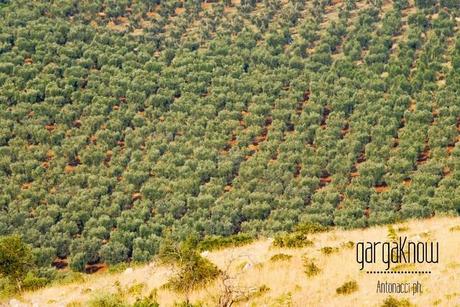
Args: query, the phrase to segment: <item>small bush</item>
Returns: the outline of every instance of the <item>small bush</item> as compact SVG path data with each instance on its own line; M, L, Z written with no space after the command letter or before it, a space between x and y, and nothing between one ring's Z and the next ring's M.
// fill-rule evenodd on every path
M262 285L258 288L257 293L259 295L261 295L271 290L270 289L270 288L264 284Z
M128 267L129 269L129 264L125 262L122 262L120 263L108 266L108 272L111 273L119 273L124 272Z
M196 304L191 303L188 301L181 301L179 302L175 302L173 306L176 307L202 307L204 306L200 303L196 303Z
M280 254L276 254L271 257L270 260L275 262L278 261L287 261L291 259L292 257L292 255L282 254L284 253L278 253Z
M204 238L198 245L198 249L201 251L208 251L220 249L228 247L242 246L243 245L248 244L254 241L253 237L247 234L238 234L232 236L224 237L216 236L212 236Z
M145 283L138 283L134 284L128 288L127 292L132 295L140 295L145 287Z
M85 275L82 273L70 271L66 272L58 272L54 280L54 283L61 285L75 283L80 283L85 281Z
M325 226L315 223L302 223L304 224L299 224L295 229L296 232L300 232L306 234L310 234L322 232L329 230L329 228Z
M356 244L352 241L346 241L348 242L344 242L340 245L345 248L352 249L355 245Z
M149 298L138 298L133 305L133 307L158 307L160 306L158 302L150 300Z
M263 283L260 287L253 289L244 295L234 301L235 302L246 302L257 297L259 297L270 291L270 288L264 284Z
M336 247L330 247L329 246L321 248L321 252L325 255L329 255L333 253L337 252L340 250Z
M0 278L0 298L6 298L12 296L17 290L15 283L12 282L10 278L6 277L2 278Z
M177 271L163 287L172 290L176 292L185 294L187 298L190 293L203 287L218 277L222 272L211 262L207 259L203 257L198 253L197 248L196 241L191 239L178 243L175 242L170 238L165 239L160 247L159 259L165 264L176 266Z
M401 299L399 300L391 296L384 300L384 301L381 307L409 307L414 306L406 299Z
M456 225L458 226L454 226L449 229L450 232L460 231L460 225Z
M89 300L88 305L88 306L93 307L127 307L128 305L123 300L121 296L122 295L117 294L107 293L102 293L96 296L95 296Z
M321 270L320 269L314 262L313 259L310 259L306 257L303 257L303 264L305 271L304 270L305 274L309 277L312 277L319 274Z
M308 234L310 234L327 231L330 228L314 223L305 223L297 226L293 233L283 234L276 236L274 240L273 245L277 247L296 248L301 248L311 246L313 245L313 241L309 240L307 237Z
M32 272L28 272L23 281L23 288L29 290L35 290L45 286L49 283L50 283L50 280L44 277L41 277L37 276Z
M404 232L409 230L409 227L405 225L401 225L403 226L399 226L397 229L398 232Z
M398 239L398 235L396 231L392 225L389 225L387 229L387 236L390 241L397 241Z
M350 281L346 282L341 286L336 289L336 293L338 294L345 295L350 294L358 290L358 286L357 282L353 280L354 281Z
M286 234L276 236L274 240L273 245L277 247L294 248L301 248L311 246L313 245L313 241L312 241L308 239L307 238L306 234L298 232L294 233Z
M146 297L137 298L134 304L133 303L133 307L159 307L159 303L157 301L157 290L155 289Z

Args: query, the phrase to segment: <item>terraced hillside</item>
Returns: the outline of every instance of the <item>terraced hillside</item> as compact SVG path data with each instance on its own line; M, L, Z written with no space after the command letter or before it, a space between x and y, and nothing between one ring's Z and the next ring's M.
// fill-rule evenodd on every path
M225 1L221 2L125 0L97 1L48 1L2 0L0 10L0 236L18 232L33 247L39 266L70 266L75 270L88 270L102 263L112 264L128 260L147 261L158 252L158 246L167 233L180 240L192 234L200 238L245 233L252 235L289 231L298 223L313 223L350 228L390 223L411 217L428 217L442 213L457 214L460 210L460 76L459 3L451 0L389 0Z

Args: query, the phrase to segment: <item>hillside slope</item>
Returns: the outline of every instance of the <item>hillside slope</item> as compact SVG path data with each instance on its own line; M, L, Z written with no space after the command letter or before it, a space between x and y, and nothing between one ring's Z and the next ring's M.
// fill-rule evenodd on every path
M222 2L129 0L103 1L44 1L8 0L0 3L0 236L20 233L43 267L66 264L76 271L91 271L95 266L131 261L150 261L168 232L179 241L192 234L202 239L208 236L227 236L239 233L270 236L281 231L288 231L301 222L348 228L363 227L460 211L460 50L458 1L442 0L407 1L265 0L226 1Z
M411 221L393 226L397 234L415 240L440 241L439 264L423 265L412 265L399 267L397 271L414 270L431 270L431 274L418 274L372 275L361 272L355 258L355 249L347 242L370 241L388 241L388 227L373 227L368 229L347 231L337 230L311 235L310 239L315 243L310 247L299 249L283 249L271 247L271 239L261 240L245 246L206 253L203 254L233 278L229 283L250 294L247 300L240 301L234 306L380 306L389 295L376 293L377 281L399 282L421 282L423 294L393 294L397 299L407 299L418 306L460 306L460 286L458 279L460 272L460 218L449 218L445 217ZM127 270L121 273L98 273L85 277L85 282L47 288L34 292L24 294L20 300L24 303L52 306L74 306L85 305L90 301L104 293L122 293L125 301L132 302L138 297L148 295L153 289L158 288L157 299L161 306L172 306L174 302L180 302L184 297L160 288L171 275L171 269L153 263L148 265ZM195 303L201 302L206 306L217 306L218 297L223 293L220 280L207 289L193 294L190 300ZM336 289L348 281L357 281L358 290L348 295L336 294ZM318 275L307 277L303 260L305 256L313 260L320 270ZM271 261L272 256L280 253L292 255L292 259ZM339 248L328 256L320 250L325 247Z

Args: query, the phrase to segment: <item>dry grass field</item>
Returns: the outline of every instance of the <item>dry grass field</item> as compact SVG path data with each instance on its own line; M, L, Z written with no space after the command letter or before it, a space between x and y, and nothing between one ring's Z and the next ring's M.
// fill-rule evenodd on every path
M273 248L271 239L263 239L248 245L211 252L204 252L203 255L214 263L230 277L225 282L221 279L207 288L191 295L191 302L200 303L204 306L217 306L219 298L224 292L223 284L232 289L234 295L242 294L234 306L381 306L389 294L376 293L377 282L419 282L422 286L422 294L396 294L392 296L398 299L406 299L412 304L418 306L460 306L460 218L438 217L426 220L414 220L392 226L398 236L407 236L410 240L435 241L440 242L439 263L428 265L408 265L398 268L405 270L431 270L432 274L395 274L383 275L367 274L360 270L356 258L356 249L348 242L371 241L387 241L389 233L388 227L384 226L346 231L337 229L326 232L310 235L313 245L305 248L295 249ZM172 274L171 268L158 265L153 262L148 265L130 268L120 273L101 272L86 276L84 281L66 285L50 287L33 292L24 293L15 303L39 306L87 306L97 295L118 293L126 301L132 303L138 296L145 296L154 291L160 306L171 306L185 298L161 287ZM357 289L349 294L337 294L336 289L348 281L356 281ZM305 259L315 264L320 271L314 276L308 276L305 272ZM371 269L383 269L385 265L381 264ZM283 259L273 260L274 255ZM282 254L293 256L278 256Z

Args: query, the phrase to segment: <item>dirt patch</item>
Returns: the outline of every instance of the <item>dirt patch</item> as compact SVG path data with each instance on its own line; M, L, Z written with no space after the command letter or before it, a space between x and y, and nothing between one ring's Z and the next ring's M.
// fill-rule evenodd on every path
M375 186L375 191L378 193L386 192L390 190L390 189L385 182L381 184Z
M75 167L70 165L66 165L64 169L64 172L67 174L74 172L75 168Z
M417 159L416 163L418 164L422 164L426 162L428 159L430 155L430 150L428 146L427 146L419 156Z
M403 185L407 187L411 186L412 180L409 178L407 178L403 180Z

